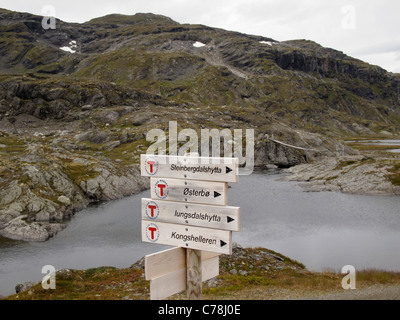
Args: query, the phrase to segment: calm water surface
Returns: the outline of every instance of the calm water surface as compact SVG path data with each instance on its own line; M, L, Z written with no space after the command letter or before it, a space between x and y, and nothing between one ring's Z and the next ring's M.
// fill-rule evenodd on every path
M240 206L242 210L242 232L233 234L233 240L243 246L262 246L279 252L303 263L311 270L320 271L326 268L338 270L345 265L352 265L359 269L375 268L400 271L400 197L383 197L348 195L330 192L306 193L294 182L277 181L283 174L272 172L240 177L240 181L229 189L229 205ZM138 195L90 207L78 213L68 222L69 226L54 238L44 243L27 243L0 238L0 295L13 294L16 283L28 281L40 281L44 275L41 271L44 265L52 265L57 269L69 268L82 269L104 266L127 267L145 255L165 249L169 247L141 242L140 227L141 217L140 210L142 197L149 197L149 190Z
M353 141L347 141L347 143L354 142L358 142L356 143L367 145L386 146L400 146L400 140L359 140L355 140ZM387 151L389 152L396 153L400 153L400 149L388 149Z

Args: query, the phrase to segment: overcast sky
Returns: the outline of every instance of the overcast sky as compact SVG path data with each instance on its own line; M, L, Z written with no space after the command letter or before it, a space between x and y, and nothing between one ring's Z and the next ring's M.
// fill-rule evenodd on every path
M150 12L167 16L180 23L202 24L245 33L265 36L280 41L296 39L305 39L312 40L326 47L337 49L351 56L382 67L388 71L400 73L400 0L394 0L238 0L98 0L94 1L70 0L1 0L0 7L12 10L44 15L43 9L47 4L54 7L56 17L66 22L84 22L93 18L115 13L131 15L140 12Z

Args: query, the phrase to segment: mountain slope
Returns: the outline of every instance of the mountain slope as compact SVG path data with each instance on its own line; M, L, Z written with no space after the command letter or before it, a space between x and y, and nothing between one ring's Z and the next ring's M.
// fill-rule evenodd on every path
M95 19L83 24L74 24L57 21L57 30L42 30L41 17L25 14L18 14L2 10L0 14L1 22L1 69L8 72L19 73L31 72L111 82L159 95L173 102L199 106L204 105L256 106L265 118L276 117L290 125L310 131L337 135L375 133L385 130L395 132L400 120L400 76L352 58L336 50L325 48L311 41L299 40L280 42L268 38L237 33L200 25L181 25L166 17L152 14L137 14L133 16L111 15ZM75 53L59 50L63 47L70 47ZM202 47L193 46L202 42Z
M92 202L121 198L148 188L148 181L141 178L138 168L139 158L151 144L145 137L149 130L159 128L168 133L170 121L177 121L179 131L188 128L196 130L200 136L200 129L254 129L255 137L254 163L256 167L290 167L328 156L351 155L359 152L343 144L342 138L365 136L399 136L400 118L400 75L391 73L310 41L298 40L279 42L273 39L198 25L179 24L167 17L153 14L138 14L131 16L113 14L80 24L68 23L57 20L55 30L41 28L42 17L0 9L0 234L9 238L36 241L46 240L63 228L62 220ZM392 158L384 163L384 167L397 184L399 163ZM375 169L383 170L378 160ZM383 173L378 179L389 180Z

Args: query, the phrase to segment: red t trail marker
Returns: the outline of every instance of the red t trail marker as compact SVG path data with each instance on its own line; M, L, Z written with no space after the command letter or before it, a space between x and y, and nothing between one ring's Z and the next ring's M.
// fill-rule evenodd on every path
M168 178L150 178L151 194L151 199L156 200L175 201L189 203L198 203L216 205L227 205L227 191L228 187L227 183L223 182L200 181L194 180L184 180Z
M173 294L186 290L188 294L188 299L202 299L202 282L219 275L219 254L232 254L232 231L241 231L241 212L239 207L228 206L228 182L238 182L239 168L239 160L235 158L212 158L185 156L141 155L141 176L150 177L150 198L143 198L141 210L142 218L142 241L144 242L174 246L175 248L147 256L145 260L146 279L150 281L150 299L164 299Z
M141 155L141 175L144 176L166 178L173 178L180 179L225 182L238 182L239 170L239 160L236 158L223 158L213 157L209 158L203 157L177 156Z

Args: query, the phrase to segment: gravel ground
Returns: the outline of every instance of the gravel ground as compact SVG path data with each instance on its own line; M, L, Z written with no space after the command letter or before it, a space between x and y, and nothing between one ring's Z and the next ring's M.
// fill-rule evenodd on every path
M368 288L363 289L359 289L338 291L334 293L325 294L312 297L311 296L307 297L307 296L298 299L305 300L400 300L400 286L391 286L379 285L375 285Z
M339 290L330 291L329 293L325 292L313 291L314 292L296 289L294 290L282 288L265 288L244 290L236 293L232 292L229 296L223 297L219 297L216 299L239 300L245 299L246 300L400 300L400 285L383 285L374 285L366 288L351 290L337 289Z

